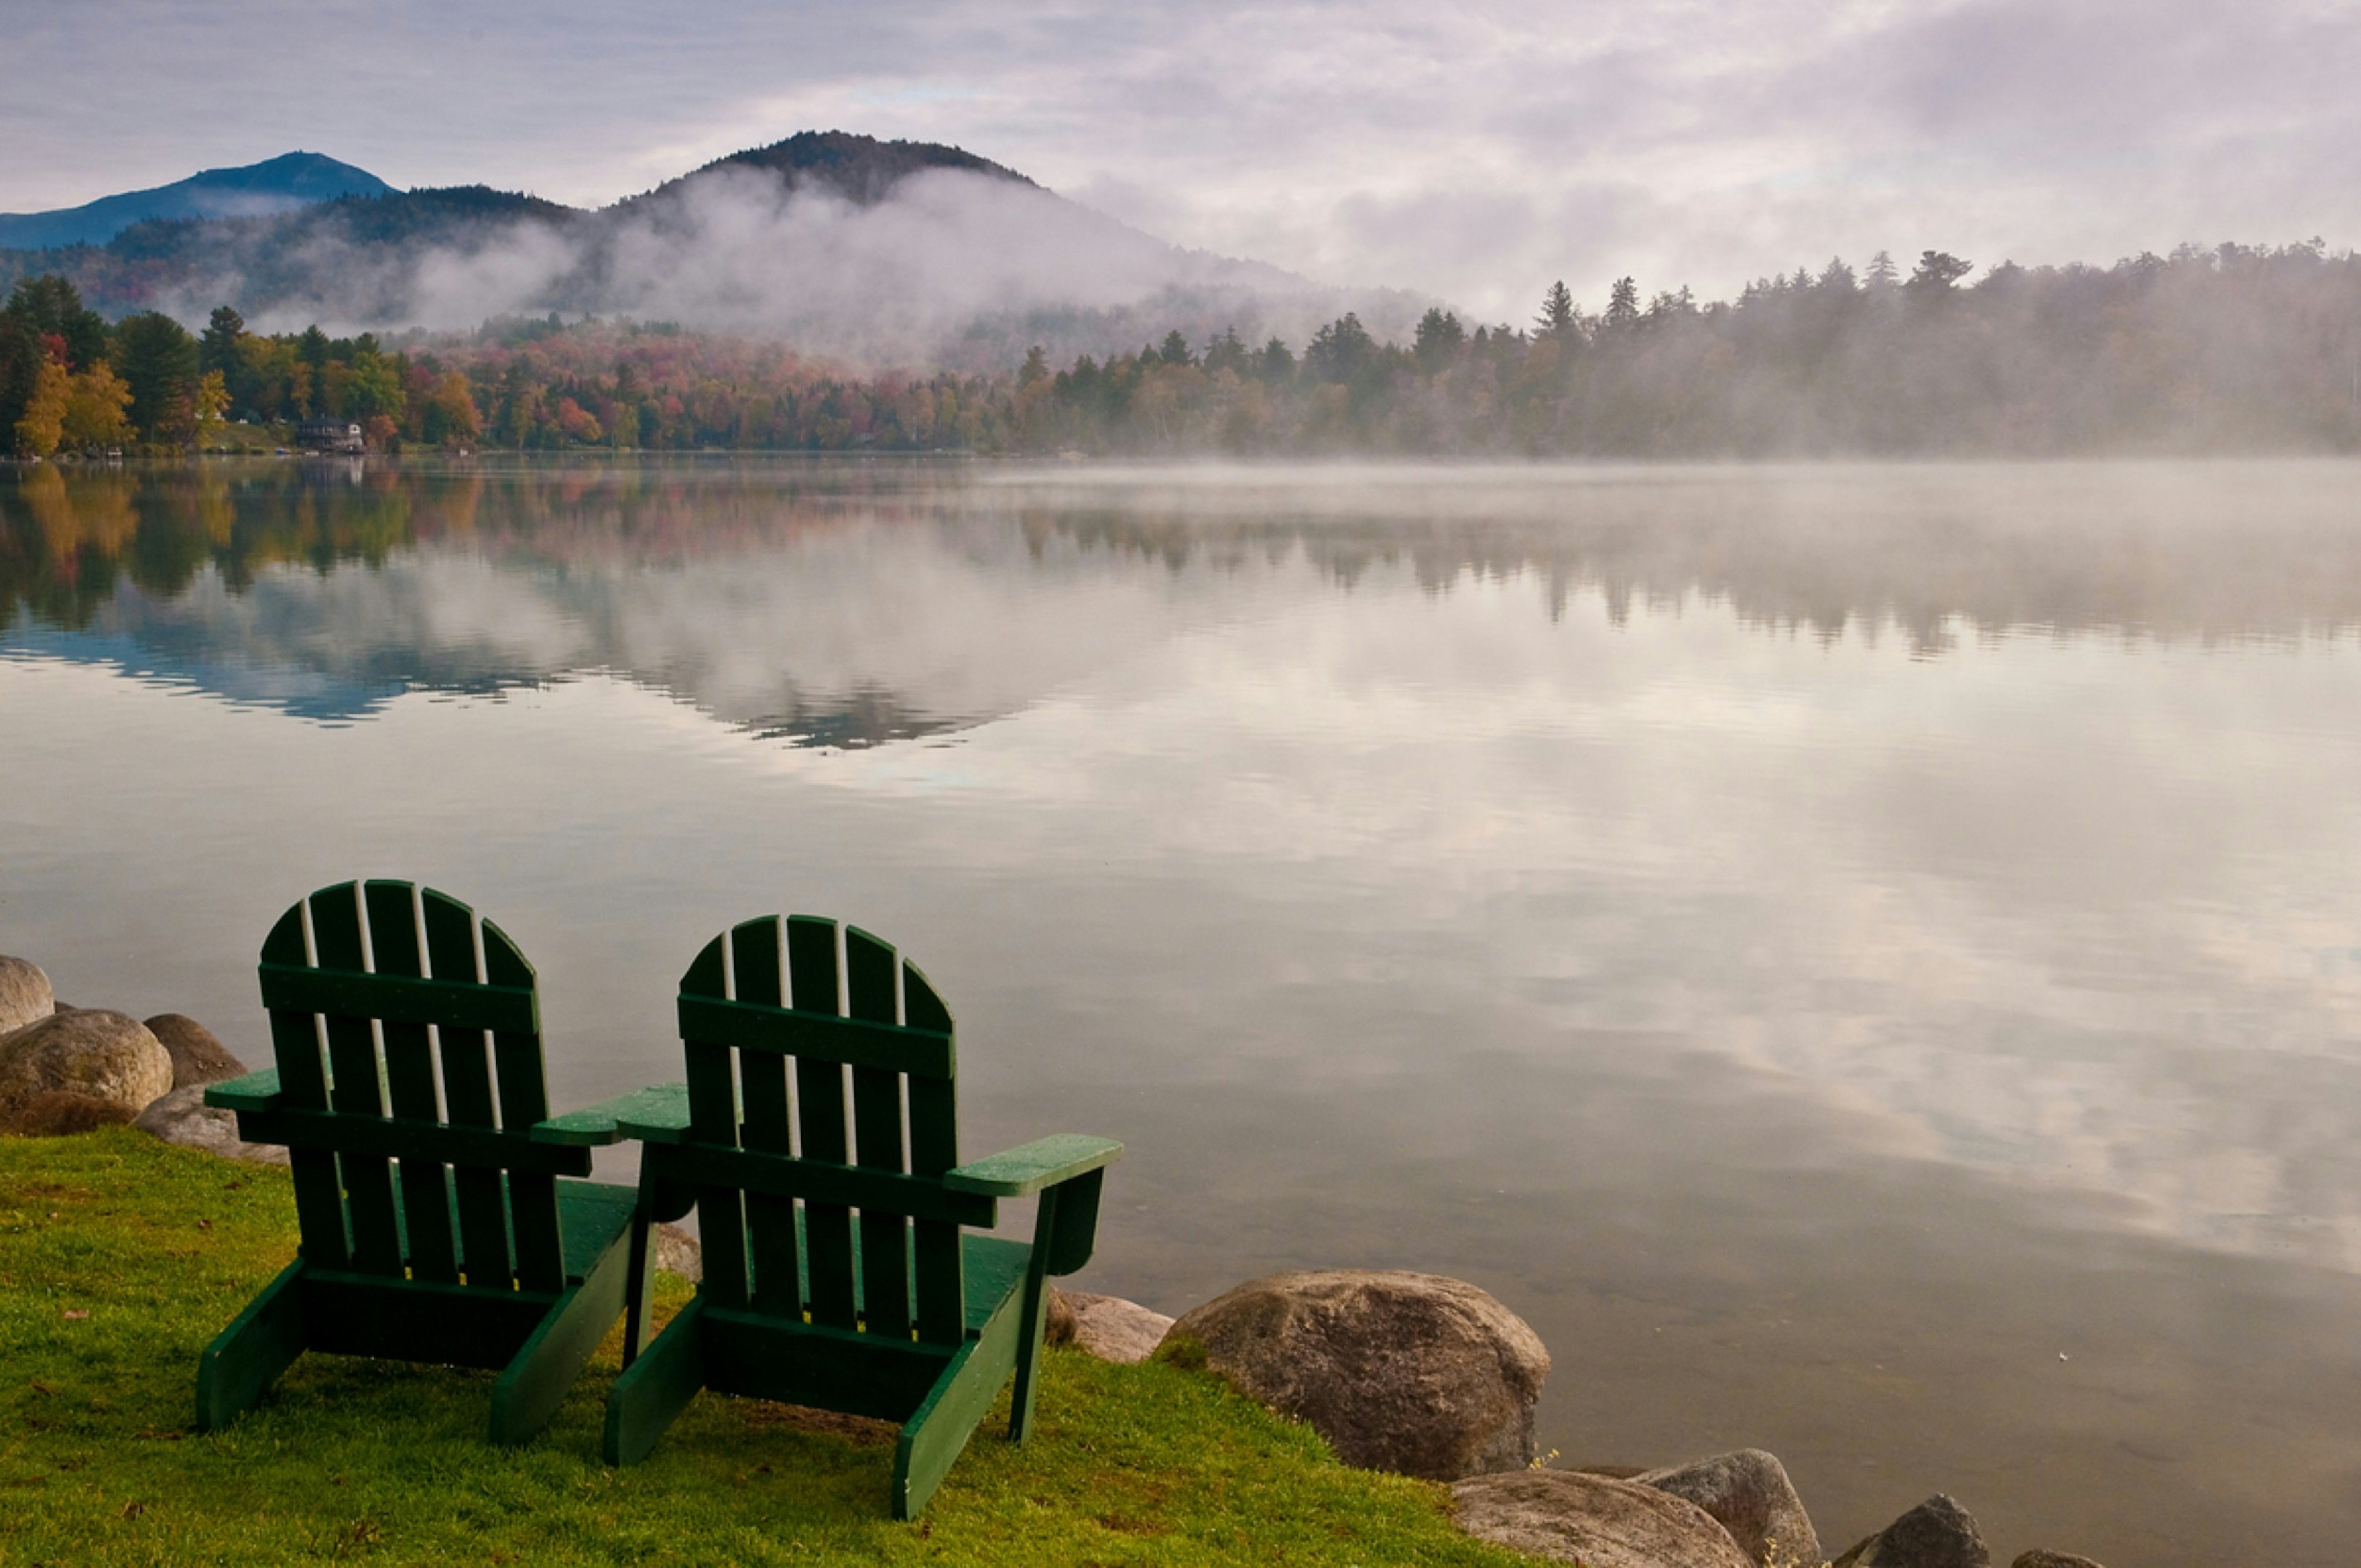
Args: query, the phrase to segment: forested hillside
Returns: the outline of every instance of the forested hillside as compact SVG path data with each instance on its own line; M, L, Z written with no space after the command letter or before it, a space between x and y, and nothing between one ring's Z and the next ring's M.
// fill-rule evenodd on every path
M467 335L256 334L224 306L200 338L153 312L109 324L56 277L20 283L0 318L0 435L26 456L146 444L172 451L215 444L235 420L267 424L322 413L363 423L374 446L1040 453L1717 457L2361 450L2361 258L2312 245L2269 248L2225 245L2091 267L1992 269L1969 286L1970 263L1930 250L1905 276L1882 254L1859 272L1840 261L1752 284L1735 301L1699 302L1684 289L1646 298L1626 279L1594 314L1554 286L1530 324L1472 324L1437 307L1405 342L1382 341L1348 313L1298 344L1225 332L1197 342L1177 330L1136 352L1055 366L1040 349L991 375L926 371L856 375L775 342L618 321L498 320Z

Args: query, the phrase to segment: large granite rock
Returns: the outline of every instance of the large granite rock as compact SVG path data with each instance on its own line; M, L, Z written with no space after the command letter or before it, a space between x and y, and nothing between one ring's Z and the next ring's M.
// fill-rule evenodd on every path
M0 954L0 1036L52 1014L55 1001L53 990L45 971L28 960Z
M1882 1530L1861 1541L1834 1561L1830 1568L1990 1568L1990 1553L1972 1518L1952 1497L1938 1494L1896 1519Z
M2022 1553L2013 1562L2012 1568L2102 1568L2101 1564L2086 1557L2036 1548Z
M204 1085L201 1083L172 1090L143 1109L131 1124L164 1142L230 1158L280 1165L289 1164L288 1151L283 1146L245 1142L239 1136L236 1115L232 1111L209 1107L203 1103Z
M1824 1560L1815 1529L1780 1460L1763 1450L1747 1449L1640 1474L1633 1480L1692 1501L1722 1525L1748 1557L1763 1568L1819 1568Z
M1457 1525L1468 1534L1490 1543L1587 1568L1752 1568L1749 1559L1720 1523L1688 1500L1634 1482L1575 1472L1523 1470L1462 1480L1453 1487Z
M1547 1349L1526 1323L1477 1287L1447 1277L1410 1272L1336 1270L1283 1274L1248 1282L1183 1316L1164 1342L1177 1356L1191 1359L1200 1346L1206 1365L1268 1407L1313 1426L1348 1464L1438 1480L1525 1467L1533 1455L1533 1409L1551 1365Z
M93 1009L42 1017L0 1038L0 1124L14 1118L29 1102L45 1093L64 1092L117 1102L134 1114L171 1088L171 1058L143 1024L123 1014Z
M20 1136L60 1136L85 1133L103 1126L125 1124L132 1120L132 1110L119 1102L71 1091L50 1091L33 1096L0 1121L0 1133Z
M1126 1299L1085 1292L1070 1292L1051 1288L1044 1336L1049 1344L1071 1345L1102 1360L1126 1365L1141 1363L1151 1356L1173 1325L1174 1319Z
M654 1266L694 1282L702 1280L701 1242L697 1237L675 1223L659 1223L654 1230Z
M176 1090L213 1083L244 1076L249 1069L203 1025L180 1014L164 1014L147 1019L144 1024L169 1053L174 1069L172 1087Z

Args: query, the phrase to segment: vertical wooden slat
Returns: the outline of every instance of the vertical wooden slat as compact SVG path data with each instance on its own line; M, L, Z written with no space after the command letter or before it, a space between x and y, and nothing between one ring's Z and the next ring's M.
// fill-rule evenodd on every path
M906 1338L911 1329L908 1223L905 1215L862 1209L859 1220L863 1320L869 1331ZM901 1172L906 1170L902 1120L902 1074L886 1069L852 1068L854 1162L865 1168ZM871 1022L898 1024L894 948L868 933L848 927L844 939L848 1016Z
M850 1207L845 1205L805 1202L805 1250L812 1321L818 1325L849 1329L857 1325ZM842 1165L848 1163L842 1063L800 1056L794 1066L801 1157ZM793 1003L800 1011L840 1014L835 922L799 915L787 921L787 943Z
M401 1198L405 1221L410 1266L415 1277L446 1283L457 1283L446 1167L425 1157L404 1157L399 1161ZM381 1021L390 1111L398 1117L432 1122L440 1120L433 1052L426 1025ZM375 972L410 977L424 975L412 883L379 880L363 885Z
M963 1274L958 1226L947 1223L922 1221L912 1223L918 1337L930 1343L957 1344L965 1339ZM955 1080L912 1077L907 1082L911 1175L937 1179L959 1164ZM906 960L902 966L904 1022L907 1026L952 1032L952 1014L917 968Z
M719 1308L741 1310L747 1304L747 1277L742 1197L735 1187L701 1187L696 1190L703 1266L702 1293ZM694 1040L683 1041L691 1121L690 1136L699 1142L728 1147L738 1146L738 1120L730 1047ZM719 999L726 996L725 937L717 937L703 949L682 978L682 994Z
M500 1171L462 1166L452 1172L459 1220L460 1262L471 1287L512 1288L514 1277ZM437 1026L445 1106L451 1124L489 1129L497 1125L485 1031ZM480 983L471 910L446 895L428 888L421 894L434 978Z
M515 1250L517 1280L523 1288L554 1291L564 1289L566 1281L557 1211L555 1177L543 1173L511 1170L507 1174L511 1236ZM493 1053L500 1094L500 1123L503 1130L522 1136L549 1114L541 1034L498 1031L494 1033ZM486 984L530 988L535 983L534 971L511 940L489 919L480 922Z
M327 1150L291 1149L291 1160L303 1255L317 1266L340 1269L349 1266L349 1249L335 1156ZM291 1108L319 1111L328 1110L327 1082L315 1015L308 1013L277 1009L269 1014L270 1031L281 1091ZM301 967L310 964L303 934L303 905L300 903L288 910L263 943L260 960L269 964Z
M750 1193L744 1199L752 1274L752 1303L757 1310L785 1315L801 1315L794 1200ZM763 1051L738 1052L736 1064L741 1098L741 1146L785 1155L792 1154L787 1064L784 1058ZM784 1006L785 992L780 959L780 922L775 916L740 924L730 932L732 993L737 1001Z
M384 1157L338 1155L353 1241L353 1266L364 1272L400 1276L403 1266L390 1168ZM342 1115L383 1118L384 1108L375 1036L370 1019L328 1014L324 1022L332 1077L329 1097L332 1109ZM319 969L366 972L357 885L348 883L316 893L310 901L313 943Z

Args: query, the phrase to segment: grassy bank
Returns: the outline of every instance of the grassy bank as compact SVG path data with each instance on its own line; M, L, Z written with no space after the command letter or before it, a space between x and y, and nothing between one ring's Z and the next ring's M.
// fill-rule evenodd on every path
M499 1452L482 1442L490 1375L320 1356L301 1360L263 1409L222 1435L187 1431L199 1350L295 1250L291 1199L283 1171L226 1163L117 1129L65 1140L0 1139L0 1564L367 1562L1087 1564L1215 1563L1507 1564L1526 1561L1464 1540L1448 1523L1442 1487L1344 1469L1308 1431L1279 1420L1205 1376L1159 1365L1115 1368L1068 1350L1049 1353L1037 1437L1020 1449L1001 1439L1005 1414L985 1424L918 1525L895 1525L884 1514L891 1442L761 1403L701 1395L646 1464L619 1473L598 1460L599 1422L620 1336L612 1336L547 1433L524 1450ZM687 1289L669 1277L668 1310Z

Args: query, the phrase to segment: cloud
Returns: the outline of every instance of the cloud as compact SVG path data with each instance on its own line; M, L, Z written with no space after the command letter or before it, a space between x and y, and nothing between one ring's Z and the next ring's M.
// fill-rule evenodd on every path
M17 89L0 110L0 133L17 152L0 206L49 206L313 144L406 183L487 181L581 204L612 201L719 154L824 126L959 143L1068 192L1102 193L1124 219L1181 245L1264 259L1324 281L1400 285L1518 320L1555 276L1594 305L1616 275L1720 294L1755 275L1827 258L1938 247L1982 259L2103 260L2186 239L2361 239L2361 17L2321 0L2042 5L2028 0L1970 0L1944 5L1500 0L1444 10L1391 0L1362 5L811 5L786 11L720 0L688 24L615 0L476 9L434 0L389 7L262 0L196 13L152 0L87 14L6 0Z

